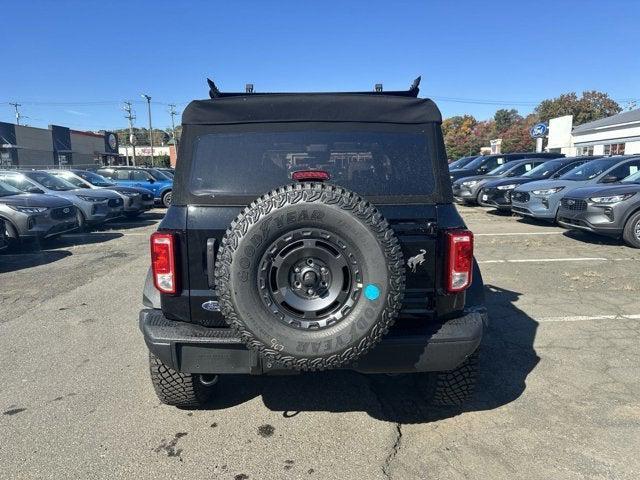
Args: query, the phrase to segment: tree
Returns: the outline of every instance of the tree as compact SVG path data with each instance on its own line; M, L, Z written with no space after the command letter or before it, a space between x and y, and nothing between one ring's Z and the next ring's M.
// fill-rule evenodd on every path
M536 114L531 114L524 119L522 118L517 120L505 131L501 135L502 140L501 151L504 153L535 151L535 139L531 138L530 133L530 128L537 122L538 118Z
M449 158L458 158L462 156L473 154L477 151L475 147L475 137L473 134L473 130L477 123L476 119L472 115L456 116L443 120L442 128L446 147Z
M513 124L523 119L522 118L516 109L500 109L495 112L494 118L496 131L500 134L504 132L510 128Z
M563 94L556 98L544 100L534 109L540 121L547 121L552 118L565 115L573 115L573 122L574 126L617 114L622 110L618 103L609 97L606 93L595 91L585 91L580 98L573 92Z

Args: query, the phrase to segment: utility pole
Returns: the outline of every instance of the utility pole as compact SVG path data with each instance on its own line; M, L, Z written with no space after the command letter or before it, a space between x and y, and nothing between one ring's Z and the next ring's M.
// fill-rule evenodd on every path
M134 166L136 165L135 148L135 143L133 129L133 121L137 117L133 113L132 109L131 102L126 101L124 104L124 110L128 114L124 116L129 120L129 143L132 149L132 162ZM127 165L129 165L129 158L127 155Z
M16 102L9 102L10 105L14 107L15 111L16 123L16 125L20 125L20 120L22 117L22 116L19 111L19 107L22 106L22 105Z
M151 104L151 96L145 94L141 94L142 97L146 99L148 107L149 134L149 138L151 150L151 166L155 166L154 158L153 131L152 127Z
M175 117L177 113L175 109L176 105L174 104L169 104L170 109L169 110L169 114L171 115L172 127L173 136L174 142L174 146L176 154L176 158L177 158L178 146L178 142L176 134L175 123Z

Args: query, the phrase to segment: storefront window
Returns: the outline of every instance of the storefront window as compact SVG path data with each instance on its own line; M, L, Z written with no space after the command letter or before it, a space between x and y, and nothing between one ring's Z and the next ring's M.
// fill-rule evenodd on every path
M580 146L576 148L576 156L580 156L593 155L594 151L594 147L592 146Z
M607 155L623 155L625 152L625 145L624 143L621 143L617 144L613 144L605 145L604 148L604 154Z

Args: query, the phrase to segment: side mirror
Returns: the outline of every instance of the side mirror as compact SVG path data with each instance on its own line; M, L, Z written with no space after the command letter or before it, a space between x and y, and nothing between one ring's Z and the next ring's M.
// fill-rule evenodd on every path
M42 194L45 192L38 187L32 186L27 189L27 193L38 194Z
M82 184L81 188L88 189L92 188L91 187L85 184Z
M601 179L600 183L614 183L619 181L620 180L617 176L613 175L607 175Z
M152 184L155 183L155 179L153 177L149 177L148 180L148 182Z

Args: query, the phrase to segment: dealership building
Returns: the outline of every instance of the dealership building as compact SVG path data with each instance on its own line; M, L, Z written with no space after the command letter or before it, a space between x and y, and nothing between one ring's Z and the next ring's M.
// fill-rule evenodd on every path
M550 119L549 125L547 151L563 153L569 156L594 155L640 154L640 109L636 109L574 127L572 115Z
M62 126L52 125L47 129L18 125L10 123L0 122L0 167L7 168L46 168L70 166L84 168L92 166L117 163L119 157L117 135L111 132L97 133L73 130Z

